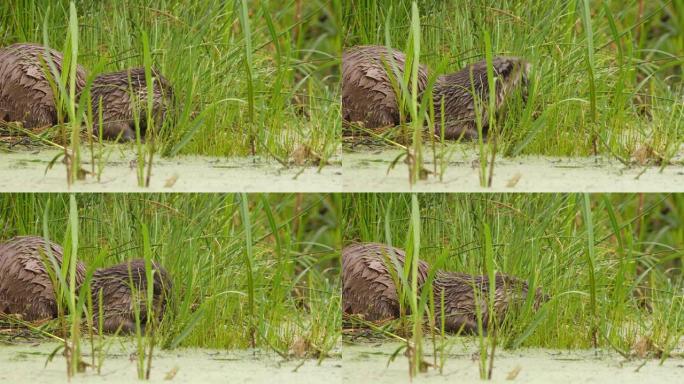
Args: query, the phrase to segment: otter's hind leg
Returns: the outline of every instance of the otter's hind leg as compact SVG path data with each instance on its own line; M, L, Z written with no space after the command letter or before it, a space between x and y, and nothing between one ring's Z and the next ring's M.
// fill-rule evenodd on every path
M58 314L57 311L57 306L55 300L51 298L47 298L41 297L36 303L32 304L31 308L26 311L26 319L34 321L56 318Z
M24 125L25 128L33 128L52 127L58 123L57 118L57 113L56 109L54 105L42 105L37 108L28 111L26 116L22 119L25 120Z

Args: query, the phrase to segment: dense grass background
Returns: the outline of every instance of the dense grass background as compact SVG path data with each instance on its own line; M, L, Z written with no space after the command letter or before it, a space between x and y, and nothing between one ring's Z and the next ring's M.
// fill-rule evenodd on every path
M285 160L298 148L305 148L326 159L334 154L339 146L338 54L341 40L338 28L338 2L325 0L247 1L245 9L240 1L125 0L112 2L80 1L76 3L78 18L78 62L90 71L105 72L143 65L143 31L148 35L153 65L170 80L178 99L174 123L165 124L159 150L165 154L197 154L223 156L251 154L250 132L256 137L256 153ZM68 0L10 0L0 3L0 46L21 42L44 42L44 26L46 22L49 46L59 50L65 48L70 13Z
M679 149L684 137L684 87L682 82L684 50L684 0L585 1L581 0L549 1L448 1L430 0L417 2L420 15L421 61L438 74L458 71L467 64L485 59L485 33L490 33L493 55L524 56L533 66L531 90L527 105L514 107L498 127L501 134L497 151L505 154L588 155L596 152L613 156L627 163L632 157L669 158ZM344 47L362 44L388 45L406 51L411 28L411 0L353 0L343 4Z
M511 346L521 345L560 348L586 348L592 345L592 329L596 323L599 346L613 348L626 355L633 352L638 343L651 342L649 352L670 350L684 334L684 282L682 272L684 261L684 196L651 194L641 195L511 194L419 194L418 198L419 258L446 269L476 274L487 274L488 244L493 250L492 262L497 271L515 275L541 288L552 297L536 314L531 311L518 314L515 321L505 321L498 336L502 345ZM345 244L355 241L379 241L407 249L414 245L411 194L355 194L344 198L343 216ZM592 305L592 290L596 300Z
M159 335L163 346L192 346L222 348L244 348L251 344L250 325L253 319L257 331L256 346L289 354L324 357L337 343L340 335L339 286L339 247L341 236L337 222L341 202L339 196L314 194L298 195L247 195L249 227L242 218L240 195L210 194L193 195L187 194L78 194L76 198L78 209L79 245L78 258L88 266L103 267L143 256L143 223L148 229L153 258L167 269L173 281L173 291ZM0 239L5 240L16 235L42 235L46 216L51 240L63 244L69 221L69 194L2 194L0 198ZM246 231L250 232L253 245L251 258L254 301L254 316L250 315Z

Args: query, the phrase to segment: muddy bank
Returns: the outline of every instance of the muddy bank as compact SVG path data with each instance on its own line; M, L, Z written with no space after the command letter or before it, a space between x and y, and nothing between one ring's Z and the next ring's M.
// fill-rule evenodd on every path
M684 374L684 361L681 357L668 359L661 367L656 359L628 361L616 354L607 351L535 349L508 351L497 350L495 357L492 383L516 382L525 383L579 383L594 382L598 383L613 382L642 384L646 382L661 383L669 383L680 382ZM399 343L382 343L343 345L343 381L351 383L366 382L394 384L408 382L408 360L401 352L393 362L387 363ZM438 370L429 368L427 373L419 375L413 382L439 383L453 382L486 382L480 380L476 352L478 348L474 342L451 341L448 351L448 356L441 376ZM427 347L425 360L433 363L432 347Z
M332 160L332 165L324 166L320 170L314 166L297 166L285 167L277 162L258 157L232 158L220 158L193 156L182 156L171 158L154 157L153 162L151 182L149 188L137 187L136 153L129 149L112 149L113 146L106 149L110 152L99 183L95 176L89 175L69 189L66 182L66 167L60 160L48 171L47 166L60 150L13 151L9 152L0 149L0 192L52 192L75 191L100 192L213 192L319 192L323 191L336 192L341 190L341 167L338 160ZM84 150L82 164L84 170L91 171L92 164L89 152Z
M450 149L451 153L442 182L437 175L430 174L428 178L412 186L408 183L408 166L402 159L389 171L390 166L402 151L394 149L363 150L345 151L343 155L343 185L345 192L406 192L410 191L429 192L477 192L481 191L520 192L643 192L684 191L684 168L680 159L662 170L655 166L626 166L615 160L600 157L578 158L523 156L512 158L496 158L492 188L481 188L479 180L479 165L477 152L470 146L454 144ZM425 168L431 172L435 168L431 151L426 151Z
M274 354L255 350L223 351L204 349L176 349L171 351L155 351L150 379L150 383L187 383L191 382L204 383L268 383L276 382L285 383L341 383L341 360L333 358L323 360L320 364L315 360L298 360L286 361ZM11 383L30 383L34 384L66 382L66 361L60 352L51 362L47 362L48 356L58 344L52 343L43 343L39 345L30 344L9 346L0 344L0 382ZM121 382L126 383L137 382L135 347L132 343L121 344L117 341L111 345L99 376L94 370L89 369L73 378L72 382L98 383L103 382ZM84 345L85 361L90 362L89 348Z

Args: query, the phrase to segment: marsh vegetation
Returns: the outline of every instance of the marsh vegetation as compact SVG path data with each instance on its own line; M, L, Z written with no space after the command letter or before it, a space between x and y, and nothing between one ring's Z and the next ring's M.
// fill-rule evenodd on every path
M479 177L481 186L491 185L495 157L525 155L570 156L604 155L626 164L667 164L681 149L684 118L682 77L684 37L682 30L683 5L677 1L629 1L621 3L578 1L551 2L541 1L523 2L497 1L493 2L389 1L372 1L356 0L343 4L344 47L367 44L386 46L404 51L413 62L426 65L430 72L425 93L431 95L431 85L437 76L457 71L471 63L499 56L519 56L531 63L526 100L512 100L503 116L489 115L490 124L487 141L475 140L472 145L479 151ZM410 180L414 182L433 173L439 178L443 175L451 157L460 148L427 134L439 121L434 120L441 106L426 102L429 98L412 95L417 73L411 65L402 78L397 79L396 91L400 91L401 108L407 122L400 128L373 130L357 127L360 134L345 139L348 149L362 144L377 148L402 148L410 168ZM490 91L498 80L488 72L487 85ZM428 152L436 159L428 166L424 166L423 159ZM483 100L481 108L487 108L487 100Z
M682 268L684 229L681 224L683 202L680 195L486 194L433 194L419 195L397 194L357 194L344 200L344 243L364 241L383 242L406 250L406 265L397 272L396 285L404 316L382 322L370 322L358 316L347 316L347 341L354 344L370 334L373 339L401 342L395 354L406 351L413 374L432 366L440 371L447 361L449 348L461 342L448 336L436 312L440 298L430 294L435 268L491 277L497 273L507 273L526 281L531 290L539 288L550 298L535 310L531 299L496 321L485 324L478 315L478 331L471 346L482 378L491 377L498 351L529 347L559 349L606 349L626 360L654 359L661 364L669 358L682 359L681 342L684 332L684 312ZM433 267L421 288L415 281L418 260L424 260ZM477 313L491 312L492 298L483 292ZM422 356L429 353L431 359L424 361Z
M110 152L115 150L93 131L102 117L86 97L79 97L72 82L65 81L80 63L88 72L86 85L80 94L90 95L96 75L136 67L143 68L148 87L157 70L173 86L174 102L163 122L148 109L135 116L135 135L132 145L136 151L138 185L147 185L156 156L197 155L231 157L258 155L285 166L325 166L339 150L339 109L337 72L340 37L335 1L301 1L252 3L244 1L219 2L215 1L92 2L16 0L0 4L0 47L17 42L33 42L57 49L65 54L65 71L53 79L59 115L59 125L29 130L13 124L2 124L3 141L13 144L39 143L63 149L67 164L69 182L91 175L98 178ZM143 142L139 128L156 124L159 128L147 130ZM144 105L153 105L150 96L139 101ZM80 167L85 158L90 160L88 166Z
M61 309L57 318L35 323L5 313L0 320L3 324L2 343L14 344L27 337L32 342L59 341L62 346L48 357L64 352L70 376L80 371L100 372L112 347L121 344L132 344L139 378L149 377L155 354L192 348L232 350L251 348L281 360L313 359L317 361L336 357L340 333L338 244L342 241L336 221L341 197L328 195L210 195L157 195L121 194L113 195L5 194L0 197L0 215L5 219L0 237L4 239L23 234L38 234L64 246L64 260L81 261L87 266L85 284L77 289L67 263L57 273L55 295ZM85 293L95 268L117 264L135 258L151 261L145 268L150 273L155 262L164 267L173 283L161 321L146 320L135 306L136 323L131 336L112 337L103 332L103 324L92 317L94 305Z

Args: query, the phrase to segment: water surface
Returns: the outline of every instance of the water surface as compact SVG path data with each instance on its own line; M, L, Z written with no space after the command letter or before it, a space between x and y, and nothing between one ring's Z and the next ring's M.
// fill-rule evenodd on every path
M491 383L508 383L512 382L545 384L552 383L619 383L623 384L666 383L681 383L684 376L684 359L680 349L678 357L669 358L661 367L657 359L634 359L628 360L615 353L603 350L561 350L534 348L528 348L509 351L497 349ZM381 384L392 384L408 382L408 360L401 351L391 363L390 358L401 344L393 342L373 343L347 344L343 345L343 363L344 382L351 383L367 382ZM427 373L419 374L413 381L419 383L488 383L479 379L478 345L471 341L451 340L442 374L436 369L429 367ZM431 347L426 347L427 356L425 360L430 363L434 362Z
M558 157L524 156L496 159L492 187L484 188L480 186L478 153L466 144L452 144L445 172L439 178L440 166L438 162L437 174L429 174L427 179L410 186L408 179L408 166L403 159L393 164L402 151L398 149L346 150L343 155L343 182L345 192L494 192L684 192L684 166L679 158L675 159L666 167L625 165L617 161L601 157ZM430 151L426 151L425 170L434 172L435 162Z
M150 378L150 383L286 383L300 384L311 383L320 383L333 384L341 382L341 360L337 358L324 359L319 363L313 359L284 359L273 353L256 350L229 350L193 349L155 350ZM66 382L66 362L61 352L55 355L52 361L48 361L48 356L59 344L47 342L38 344L0 345L0 383L17 383L46 384ZM73 378L72 382L94 383L107 382L134 383L138 382L137 377L135 347L134 343L115 341L110 347L99 374L91 368ZM84 345L84 362L91 362L91 357L89 348Z
M275 161L258 157L228 158L193 156L179 156L171 158L154 157L149 189L138 187L137 179L136 156L135 152L129 149L116 149L108 146L109 154L99 181L95 175L87 174L85 179L77 182L69 188L66 181L66 166L60 159L50 169L49 164L61 151L57 149L24 150L7 152L0 152L0 192L55 192L76 191L99 192L281 192L341 192L341 167L338 160L331 160L331 164L322 167L310 166L285 166ZM93 169L90 155L84 152L82 169L89 172ZM98 173L96 160L95 173Z

